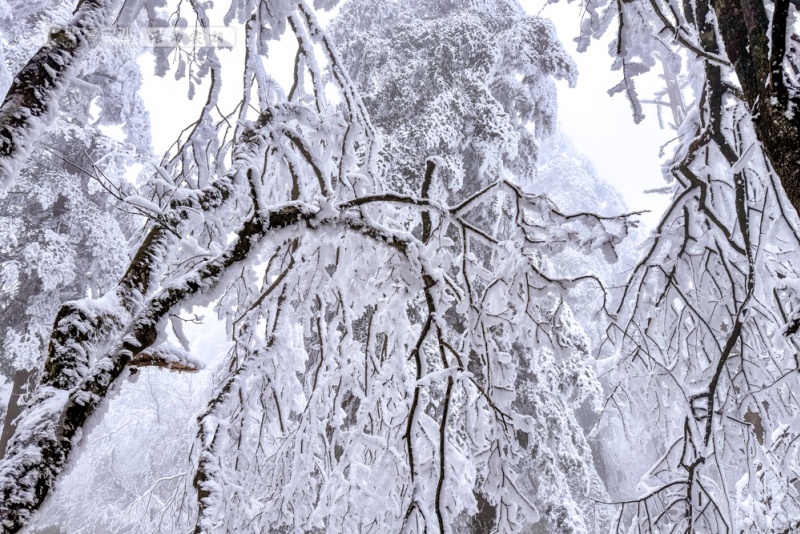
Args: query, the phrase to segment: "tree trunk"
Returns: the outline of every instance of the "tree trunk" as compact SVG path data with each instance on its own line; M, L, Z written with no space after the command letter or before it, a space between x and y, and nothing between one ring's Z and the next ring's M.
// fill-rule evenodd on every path
M14 380L11 395L9 401L5 420L0 438L0 459L4 456L7 444L9 440L14 433L16 428L16 419L21 413L24 407L22 403L22 397L30 388L31 383L34 376L34 372L27 370L17 370L14 376Z
M795 210L800 214L800 98L791 95L785 84L783 73L789 0L776 0L773 19L770 23L762 0L715 0L713 4L722 41L741 85L745 100L750 108L757 136ZM770 49L770 42L775 45Z

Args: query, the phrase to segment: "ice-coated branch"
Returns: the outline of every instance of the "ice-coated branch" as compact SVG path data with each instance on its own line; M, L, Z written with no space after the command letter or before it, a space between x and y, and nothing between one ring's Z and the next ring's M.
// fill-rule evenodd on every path
M196 372L204 368L202 363L192 358L191 355L174 347L164 346L159 346L157 349L142 353L131 359L128 365L131 367L153 367L182 372Z
M659 5L657 0L650 0L650 3L655 13L676 40L682 45L698 56L720 65L729 66L729 62L722 58L703 50L687 39L682 33L683 28L675 27L664 14Z
M45 366L45 374L41 383L63 389L70 389L76 385L87 368L93 344L103 336L108 337L124 324L129 316L137 312L143 300L148 294L177 242L180 227L193 213L213 211L218 208L234 194L242 167L252 161L254 153L258 152L260 139L255 130L245 130L242 143L234 158L234 165L228 174L205 188L190 193L179 199L173 199L170 204L171 210L165 214L161 223L152 227L140 245L122 277L108 298L116 305L111 314L95 311L96 305L90 300L82 301L89 310L88 314L70 303L64 306L57 316ZM266 124L267 118L263 115L252 127L258 129Z
M257 224L244 227L237 241L220 257L204 262L193 271L195 278L187 278L164 289L144 303L176 242L175 231L162 225L153 227L142 241L127 270L111 293L99 301L86 300L66 304L59 313L54 328L40 388L30 406L21 416L19 425L0 466L0 523L11 533L24 526L49 492L80 438L83 425L121 375L128 364L156 341L158 324L182 300L221 277L229 265L245 258L252 245L249 234L262 228ZM240 175L259 150L259 135L257 131L245 130L230 173L207 187L172 201L167 222L178 228L192 213L216 210L232 196L240 180ZM112 349L91 365L90 358L98 342L112 340L121 336ZM281 211L269 214L268 221L280 225L285 222ZM140 363L167 363L164 358L151 356L141 358ZM264 127L266 120L263 115L253 128ZM178 360L173 364L187 367L189 363Z
M231 266L246 259L251 251L266 234L309 217L311 212L296 204L291 204L263 212L256 212L246 221L234 240L222 254L199 265L188 274L162 289L146 302L140 311L134 315L116 346L97 361L80 381L69 390L49 385L41 387L31 406L24 414L0 468L0 495L4 496L0 509L0 522L11 532L15 532L26 524L32 512L40 505L68 460L81 435L82 427L133 359L134 361L157 340L159 323L190 296L212 290ZM142 361L153 360L151 356L141 356Z
M796 502L773 503L763 496L785 490L790 482L777 470L766 470L757 481L748 477L762 452L766 427L781 428L783 411L794 412L796 402L778 394L796 365L792 346L776 347L781 322L787 322L784 301L795 303L796 262L789 252L796 241L796 222L783 205L782 194L769 159L752 157L774 139L759 142L758 124L779 100L768 95L770 83L766 44L762 3L744 0L720 11L720 3L698 2L686 7L703 51L714 56L722 55L722 41L732 66L705 59L698 60L704 76L697 83L696 109L686 117L673 160L665 167L677 181L676 195L662 218L645 254L632 272L619 303L619 319L607 335L625 353L609 403L617 409L623 425L637 424L637 418L655 419L659 442L683 444L679 457L672 445L642 478L644 486L660 488L637 501L620 501L617 524L649 529L729 531L739 529L751 521L763 530L768 520L788 529L797 513ZM724 81L731 69L738 73L759 71L756 82L741 79L742 91ZM738 45L732 52L721 32L740 36L745 47L754 44L751 52ZM763 511L753 515L743 496L750 495ZM762 93L747 110L750 89ZM647 400L640 408L629 401L636 394ZM780 449L769 461L794 453ZM684 427L681 437L674 436L679 425ZM756 421L761 429L754 431L749 421ZM663 1L651 5L662 10ZM793 280L782 287L783 277Z

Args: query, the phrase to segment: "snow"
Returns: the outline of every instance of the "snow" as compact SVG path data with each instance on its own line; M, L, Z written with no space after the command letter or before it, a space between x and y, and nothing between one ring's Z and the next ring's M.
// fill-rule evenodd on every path
M66 51L53 42L42 48L46 55L25 67L33 72L44 71L51 79L50 84L37 87L34 94L35 103L24 101L32 95L17 93L5 99L0 110L0 128L2 132L0 139L0 188L7 188L16 181L18 173L35 147L35 142L46 128L53 123L58 115L58 100L64 93L76 71L77 65L86 52L88 35L105 25L106 19L119 0L109 0L109 5L102 1L84 3L66 27L79 44L76 48ZM56 72L50 63L61 66L60 72Z
M148 213L163 214L164 212L161 207L157 204L137 195L127 196L124 200L127 203L131 205L141 209Z
M40 358L51 330L44 322L63 302L62 288L83 282L89 271L98 272L58 327L66 342L49 353L65 369L43 386L22 421L26 448L0 467L0 485L38 506L37 495L9 474L26 454L35 476L44 473L41 438L56 439L68 397L73 410L99 408L92 419L69 436L82 452L51 468L61 482L33 527L58 524L61 529L264 532L277 530L394 531L602 532L642 511L612 499L641 496L666 528L680 530L685 514L659 514L692 468L695 494L710 498L696 526L712 531L715 518L767 532L796 511L792 500L773 497L797 491L781 469L791 462L796 378L793 342L770 344L797 305L796 236L775 199L784 199L763 162L744 106L726 106L721 132L735 132L733 154L710 143L705 154L684 165L704 116L689 112L669 164L679 198L644 248L629 237L636 225L622 201L557 131L555 78L574 85L576 70L550 23L527 15L515 1L379 3L351 0L327 34L304 3L275 0L249 26L246 57L172 49L180 75L209 98L191 110L197 120L159 159L134 157L150 140L134 89L104 90L92 119L125 132L130 145L71 126L64 130L111 153L97 163L126 210L151 216L125 220L100 188L83 197L82 181L68 174L42 177L68 187L52 191L20 179L35 207L53 211L63 194L75 214L68 231L49 226L27 241L22 217L0 224L17 262L2 270L1 292L30 274L48 294L23 308L38 330L10 332L7 347ZM632 78L655 66L648 4L623 3L626 18L616 64L637 117L643 113ZM175 16L174 24L250 21L255 2L238 0L214 9L204 3ZM282 65L296 86L291 95L266 57L280 55L272 40L285 35L301 40L299 62ZM617 4L590 1L584 39L611 27ZM136 190L117 180L135 159L145 170ZM153 25L170 15L156 4L134 2ZM115 220L131 243L112 247ZM428 162L436 163L428 191L420 191ZM89 63L80 74L102 88ZM175 373L145 366L151 363L198 373ZM244 71L232 76L227 66L241 59ZM139 246L134 270L123 270ZM648 254L630 270L633 255ZM90 341L71 344L80 333Z

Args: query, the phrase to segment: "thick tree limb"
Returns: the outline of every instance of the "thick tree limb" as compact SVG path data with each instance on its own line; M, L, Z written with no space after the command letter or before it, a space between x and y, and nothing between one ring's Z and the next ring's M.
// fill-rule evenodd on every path
M26 524L52 488L57 477L66 466L75 446L80 440L84 424L108 394L127 366L138 359L148 360L143 354L157 339L159 322L189 297L213 289L231 266L246 259L255 245L269 232L310 217L312 213L296 202L263 213L255 212L244 224L234 240L220 255L201 264L190 273L162 289L147 302L128 324L119 342L94 365L83 379L68 391L48 384L40 388L30 408L26 411L9 446L8 454L0 466L0 524L9 532L17 532Z
M291 215L277 209L268 214L254 214L223 253L199 265L188 275L165 287L148 301L144 302L177 240L175 230L157 225L148 233L116 288L102 299L77 301L64 305L57 316L40 387L30 406L20 418L17 430L0 465L0 527L5 532L16 532L27 524L32 514L42 503L65 467L75 446L80 441L83 426L132 360L153 365L159 362L151 355L138 357L157 341L158 323L186 298L217 283L229 266L244 259L256 241L250 239L264 227L253 218L264 216L272 228L290 223ZM179 228L192 211L213 211L229 199L242 179L242 167L253 163L262 148L258 131L269 121L269 115L262 115L252 129L243 131L234 164L228 174L212 185L171 204L172 209L166 223ZM98 341L112 341L112 348L90 365L90 357Z
M169 345L162 345L153 350L140 353L129 362L129 365L133 367L154 367L183 372L195 372L201 370L203 366L202 362L196 361L191 355L180 349Z

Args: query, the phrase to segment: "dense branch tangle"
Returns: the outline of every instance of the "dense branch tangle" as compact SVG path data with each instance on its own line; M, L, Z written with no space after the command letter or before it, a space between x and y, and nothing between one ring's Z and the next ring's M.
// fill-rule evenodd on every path
M283 225L293 212L259 212L253 176L261 176L271 115L265 111L248 123L243 111L234 143L228 142L227 149L233 148L233 163L223 177L200 189L206 178L223 168L227 145L213 153L218 144L209 111L217 107L219 66L212 52L206 55L206 72L211 72L210 94L202 116L174 156L165 158L163 167L151 183L153 199L162 203L163 214L145 228L139 249L116 289L102 299L69 303L58 314L42 384L23 419L0 469L3 502L0 512L4 529L15 531L24 525L49 492L79 440L83 424L123 374L128 364L192 369L174 358L160 358L158 350L143 353L152 346L161 344L160 333L167 315L196 293L204 293L216 286L231 266L251 257L254 238L267 229ZM177 260L162 279L164 269L177 252ZM228 232L236 231L237 239L228 244ZM59 46L59 35L55 35L49 48ZM26 68L36 70L37 55ZM243 209L240 217L228 216ZM221 123L230 124L224 116ZM185 235L190 239L178 242Z
M508 235L490 235L461 219L459 214L493 197L486 191L452 210L418 198L386 193L342 201L327 217L321 212L300 232L275 245L260 287L247 288L247 275L226 290L226 297L249 311L234 322L236 344L231 353L230 375L200 419L200 468L195 482L202 498L197 532L212 532L255 505L261 527L383 530L382 525L406 526L414 531L436 531L468 512L474 483L498 506L497 522L501 529L515 530L534 509L516 480L521 451L517 433L537 431L513 390L535 387L536 352L552 351L569 360L580 356L563 302L557 302L560 291L531 258L517 252L503 277L492 273L512 245L533 249L530 219L563 218L542 200L519 195L517 189L500 183L491 189L505 190L512 201L524 206ZM407 232L390 228L395 220L410 220L416 228L426 208L438 223L425 243ZM585 214L579 224L596 230L604 224L626 226L624 219L606 221ZM365 508L374 493L388 496L390 505ZM254 307L239 299L247 295L271 295ZM619 239L601 229L601 239ZM518 366L530 373L520 382ZM265 495L257 504L250 501L253 494ZM236 489L223 482L236 477ZM480 249L481 259L470 249Z
M609 330L608 348L623 354L612 379L616 387L607 405L615 409L605 414L611 427L621 423L628 433L646 424L656 447L650 470L642 476L644 491L636 498L621 497L616 528L644 532L728 532L793 531L800 520L800 504L794 462L798 454L795 431L788 430L798 411L796 341L782 337L789 312L797 306L798 248L797 221L779 181L756 136L749 102L740 90L724 81L732 66L720 58L715 20L708 3L652 2L636 8L625 3L622 9L667 25L678 43L697 55L688 62L705 75L697 80L694 109L679 127L679 142L668 168L676 184L675 198L661 221L647 253L634 270L618 304L618 321ZM622 53L642 53L647 30L639 26L620 34L632 47ZM770 498L775 494L786 495L779 503ZM662 40L654 46L670 51Z

